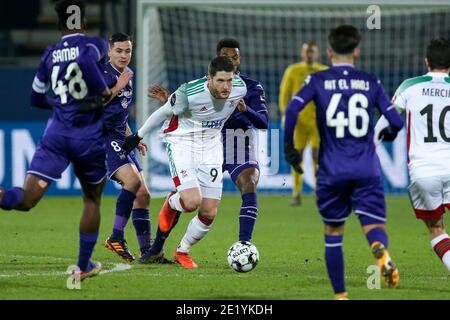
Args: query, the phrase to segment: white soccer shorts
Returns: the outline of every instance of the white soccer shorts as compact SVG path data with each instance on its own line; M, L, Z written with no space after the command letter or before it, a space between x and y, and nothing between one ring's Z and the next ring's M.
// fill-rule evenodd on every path
M223 161L222 143L209 144L209 146L199 149L180 144L167 143L166 147L171 175L177 191L181 191L187 189L196 187L200 189L203 198L207 198L220 200L222 195L223 181L222 165Z
M417 218L420 219L437 219L445 213L445 207L450 208L450 175L441 175L443 176L438 176L419 178L412 181L408 188L411 201Z

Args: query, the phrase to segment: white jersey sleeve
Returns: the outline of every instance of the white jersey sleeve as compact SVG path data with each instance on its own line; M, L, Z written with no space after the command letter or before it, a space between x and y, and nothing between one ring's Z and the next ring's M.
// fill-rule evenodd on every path
M406 108L406 100L407 102L405 95L406 97L405 89L409 87L409 79L403 82L396 91L392 100L393 104L395 105L397 109L401 109L403 112Z
M170 96L168 101L169 101L171 106L173 110L173 115L178 115L182 114L187 110L189 105L187 95L187 83L183 84Z

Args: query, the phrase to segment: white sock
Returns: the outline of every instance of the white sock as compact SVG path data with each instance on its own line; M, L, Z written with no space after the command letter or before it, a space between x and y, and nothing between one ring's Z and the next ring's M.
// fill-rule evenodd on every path
M438 255L439 254L436 250L436 245L440 242L445 239L449 239L450 238L448 234L445 233L445 234L440 235L431 240L431 245ZM442 261L449 271L450 271L450 250L445 252L441 259Z
M442 258L442 261L449 271L450 271L450 251L447 251Z
M180 201L181 201L180 194L181 193L177 192L176 193L172 195L169 199L169 204L171 208L177 211L182 212L184 211Z
M212 224L207 225L200 221L197 215L190 221L187 230L180 243L176 250L179 252L183 252L187 253L193 245L199 241L208 233L211 228Z

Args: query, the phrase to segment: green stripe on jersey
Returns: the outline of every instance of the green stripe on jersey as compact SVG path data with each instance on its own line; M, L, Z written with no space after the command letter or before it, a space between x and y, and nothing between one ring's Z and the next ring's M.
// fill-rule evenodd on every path
M203 87L200 88L196 90L190 91L187 92L187 96L191 96L205 91L205 88Z
M204 87L204 83L201 83L197 85L192 87L188 87L187 91L189 92L190 91L194 91L200 88L203 88Z
M427 82L432 80L432 77L430 76L418 76L420 77L416 77L405 80L400 86L397 90L396 94L399 94L406 90L408 88L412 86L420 83Z
M448 83L450 83L450 77L445 77L444 80Z
M191 82L187 83L187 89L189 90L200 85L203 85L207 80L207 78L200 78L202 79L194 80Z
M171 144L167 143L166 144L166 149L168 157L169 163L169 167L171 172L172 178L178 176L177 170L176 169L175 162L173 158Z

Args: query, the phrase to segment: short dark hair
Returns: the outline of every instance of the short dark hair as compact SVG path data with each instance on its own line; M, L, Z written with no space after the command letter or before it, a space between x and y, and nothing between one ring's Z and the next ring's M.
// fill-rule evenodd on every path
M132 39L130 35L120 32L114 34L109 38L109 42L110 46L113 46L115 42L131 41L132 43Z
M329 34L328 38L330 45L334 52L338 54L348 54L352 52L358 45L361 39L361 36L359 32L354 26L350 25L341 25L336 28L332 29Z
M58 16L58 28L61 30L66 30L68 29L67 22L68 19L71 15L71 13L67 13L67 8L70 6L74 5L79 7L80 9L82 28L84 28L85 11L85 3L81 0L61 0L56 3L54 8Z
M217 44L216 49L216 53L219 54L222 48L235 48L239 49L240 48L240 44L239 43L236 39L232 38L222 38Z
M450 42L445 39L441 38L439 39L433 39L428 46L426 52L426 57L428 61L429 67L431 69L450 69Z
M230 72L234 72L234 66L230 58L223 56L218 56L211 60L211 61L208 68L208 73L211 77L215 76L217 72L221 71Z

